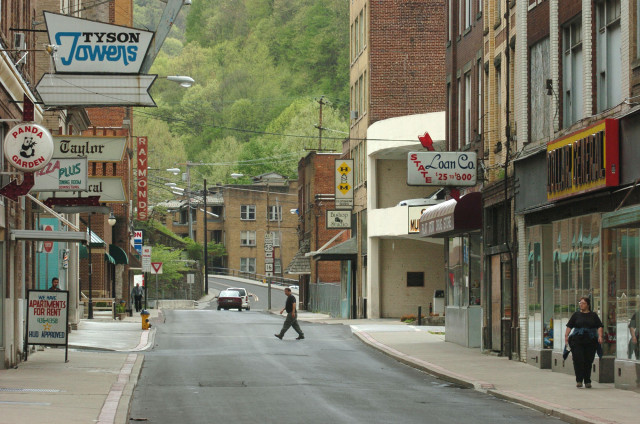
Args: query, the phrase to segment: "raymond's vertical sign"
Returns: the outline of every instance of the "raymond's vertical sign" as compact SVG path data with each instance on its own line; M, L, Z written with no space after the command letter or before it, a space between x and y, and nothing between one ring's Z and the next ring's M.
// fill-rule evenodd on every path
M137 220L146 222L148 214L148 196L147 173L148 163L147 159L148 147L148 141L147 137L137 137L137 181L136 185L137 189Z

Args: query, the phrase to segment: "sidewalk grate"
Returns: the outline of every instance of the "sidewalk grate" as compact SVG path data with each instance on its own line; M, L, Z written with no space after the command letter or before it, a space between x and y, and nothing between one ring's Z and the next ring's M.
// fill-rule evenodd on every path
M41 393L54 393L61 392L61 390L57 389L43 389L21 388L4 388L0 387L0 392L20 392Z

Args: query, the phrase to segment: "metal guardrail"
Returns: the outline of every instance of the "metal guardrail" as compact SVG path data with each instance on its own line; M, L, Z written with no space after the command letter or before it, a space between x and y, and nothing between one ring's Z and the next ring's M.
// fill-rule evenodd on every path
M235 269L226 268L220 267L209 267L208 271L210 274L231 276L249 279L257 281L263 281L270 277L272 284L283 286L297 285L299 280L293 279L276 276L268 277L264 274L252 273L245 272Z

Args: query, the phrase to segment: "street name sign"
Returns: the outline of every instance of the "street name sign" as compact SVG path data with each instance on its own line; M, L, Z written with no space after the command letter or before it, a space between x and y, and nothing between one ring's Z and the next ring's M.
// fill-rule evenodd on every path
M88 183L89 179L88 174L87 158L58 159L54 158L43 168L35 172L34 177L35 182L31 192L54 191L86 191L88 188Z
M91 136L72 136L65 135L61 136L53 136L54 148L53 158L71 158L86 157L88 161L109 162L119 162L123 160L127 141L125 137Z
M56 73L113 73L136 74L140 72L142 64L153 37L153 32L129 27L88 20L44 11L44 16L50 44L54 46L53 59Z

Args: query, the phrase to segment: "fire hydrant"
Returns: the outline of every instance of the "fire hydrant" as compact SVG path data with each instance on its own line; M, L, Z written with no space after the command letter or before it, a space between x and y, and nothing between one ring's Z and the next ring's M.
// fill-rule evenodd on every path
M140 314L141 314L142 324L142 330L146 330L150 329L151 325L149 322L149 318L150 314L149 311L143 309Z

